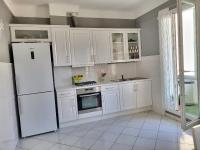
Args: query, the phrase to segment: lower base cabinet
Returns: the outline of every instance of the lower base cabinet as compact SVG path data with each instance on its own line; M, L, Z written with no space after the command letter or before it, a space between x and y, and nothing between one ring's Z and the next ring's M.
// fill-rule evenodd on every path
M151 84L151 80L143 80L145 81L141 81L133 82L123 83L119 85L120 87L120 96L121 110L128 110L132 109L145 107L147 106L151 106L152 104L152 97Z
M121 109L124 110L128 110L133 109L137 107L137 98L136 87L134 83L122 83L120 86L120 97Z
M152 82L149 80L145 80L147 81L138 82L137 85L137 108L143 108L141 107L151 106L152 104L152 84L151 86Z
M116 84L104 85L101 86L102 102L103 115L120 112L121 111L133 110L139 108L143 108L147 106L151 106L152 104L152 97L151 80L143 80L139 81L129 82L124 82ZM59 123L62 124L77 120L78 120L78 110L76 94L76 90L67 90L69 91L59 92L57 93L58 101L58 105Z
M118 112L120 111L119 94L119 90L117 85L113 85L115 86L103 86L102 89L102 100L103 114L108 114Z
M78 114L77 111L77 106L76 97L75 93L73 96L70 92L65 92L67 93L59 93L58 96L58 109L59 119L59 123L64 123L76 120L78 118L77 115Z

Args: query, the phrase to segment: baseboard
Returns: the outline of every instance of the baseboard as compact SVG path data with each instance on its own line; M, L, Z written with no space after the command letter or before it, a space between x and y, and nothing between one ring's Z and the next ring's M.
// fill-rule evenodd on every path
M97 116L88 118L81 119L71 122L62 123L60 124L60 128L63 128L73 126L82 124L96 121L107 119L116 117L121 116L127 115L134 114L147 111L151 111L152 110L152 106L147 106L149 107L145 107L137 109L127 111L123 111L115 113L104 115Z
M171 113L172 112L167 111L166 110L164 115L178 121L181 121L181 117L179 115Z
M0 149L4 150L13 149L14 150L16 147L19 139L14 139L16 140L1 141L0 142Z

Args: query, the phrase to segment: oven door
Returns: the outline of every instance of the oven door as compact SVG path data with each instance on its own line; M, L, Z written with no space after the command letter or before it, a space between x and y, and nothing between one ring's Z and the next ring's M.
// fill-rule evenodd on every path
M83 94L77 95L78 105L78 111L91 110L89 109L101 108L102 106L101 94L100 92L96 92L96 93Z

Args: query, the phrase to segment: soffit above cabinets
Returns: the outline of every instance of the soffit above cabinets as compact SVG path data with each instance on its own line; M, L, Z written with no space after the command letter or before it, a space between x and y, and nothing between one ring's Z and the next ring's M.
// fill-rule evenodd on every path
M77 12L79 17L86 17L107 18L113 18L130 19L134 19L144 14L162 4L168 1L169 0L116 0L81 0L29 0L4 0L4 1L8 6L15 16L26 17L49 17L49 15L54 15L50 12L54 11L53 12L59 11L59 14L54 14L57 15L62 16L66 16L67 12L68 11L73 12ZM29 11L24 12L28 8ZM42 13L37 13L40 12Z

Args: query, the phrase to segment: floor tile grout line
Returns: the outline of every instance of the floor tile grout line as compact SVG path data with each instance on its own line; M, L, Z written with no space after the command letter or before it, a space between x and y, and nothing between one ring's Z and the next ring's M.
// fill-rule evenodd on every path
M140 129L139 133L133 146L132 149L133 150L136 143L139 138L139 136L141 132L141 131L143 128L145 121L144 119L141 129L140 127Z
M159 131L162 119L162 115L159 122L159 125L156 138L154 150L156 150L156 149L158 138Z
M113 146L113 145L117 143L117 141L122 134L123 136L123 131L127 128L132 128L132 126L128 125L131 121L134 121L135 115L131 116L132 115L126 115L124 118L122 115L122 117L115 119L112 121L110 121L103 123L105 127L105 129L103 130L99 130L99 132L103 132L97 137L99 138L95 138L94 144L93 144L86 150L90 150L92 147L92 146L96 144L102 136L104 134L111 128L109 127L113 127L114 123L119 122L128 122L124 125L123 124L115 127L121 127L122 129L117 135L116 139L110 144L112 144L110 148L110 150ZM145 123L149 123L147 122L152 120L151 119L155 120L157 125L159 118L159 124L156 135L155 141L155 145L154 150L155 150L159 140L159 133L161 130L162 121L168 121L168 119L163 116L159 115L161 116L158 118L155 116L154 118L154 114L149 113L151 114L146 113L146 115L142 115L138 117L137 115L136 115L139 120L142 120L142 125L139 127L141 128L133 127L135 129L139 129L137 136L135 136L135 140L131 147L133 150L137 140L142 136L140 136L143 130ZM45 137L44 135L44 138L42 138L34 137L35 140L47 142L52 144L53 145L49 148L47 149L50 150L54 146L57 144L73 147L84 148L82 147L69 144L71 145L69 145L60 143L59 140L55 142L47 139L46 141ZM68 133L60 132L56 132L57 135L66 135L70 133L71 134L78 129L87 129L87 132L81 136L79 136L73 135L79 138L75 143L81 139L82 137L86 137L90 130L88 126L90 126L90 124L87 125L82 128L79 126L72 131L71 131ZM178 125L178 121L175 121L176 125L175 127L177 131L175 131L176 138L176 142L173 141L173 143L179 144L179 132L181 132ZM99 123L101 121L97 121L96 124L91 125L91 129L93 130L94 129L95 131L95 125ZM24 149L24 146L19 146L19 145L16 147L21 148L24 150L28 150L28 149ZM173 126L173 121L170 121L170 118L168 123L172 123ZM115 131L111 131L109 132L115 134ZM65 137L61 138L59 139L62 140L65 138ZM164 139L162 140L167 142L167 141L167 140ZM90 139L90 138L93 139L91 137L87 137ZM173 127L172 130L173 131L174 131ZM147 129L145 130L149 130L151 129ZM123 145L127 145L129 144L125 144ZM193 144L189 144L187 145L191 145ZM172 141L168 141L169 142L171 142ZM33 148L29 149L29 150L30 150ZM165 131L164 129L163 132ZM152 114L152 118L151 116Z

